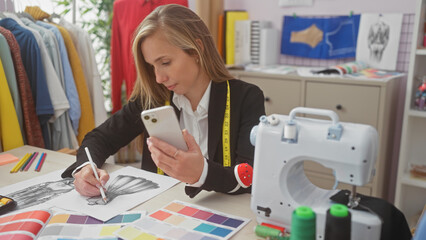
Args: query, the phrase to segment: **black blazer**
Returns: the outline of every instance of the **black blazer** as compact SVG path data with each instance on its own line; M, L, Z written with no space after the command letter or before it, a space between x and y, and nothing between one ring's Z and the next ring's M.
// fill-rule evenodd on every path
M227 86L226 82L217 83L212 81L209 104L208 117L208 172L205 183L199 188L186 186L185 191L192 198L202 190L222 192L226 193L234 189L238 184L234 175L234 170L233 166L240 163L247 163L253 166L254 148L250 142L250 132L253 127L259 123L259 117L265 114L263 93L257 86L238 80L229 80L231 95L231 119L230 134L231 142L230 146L231 150L231 167L223 167L222 134L222 127L226 102ZM142 109L139 99L135 101L130 101L120 110L98 127L93 130L86 135L77 153L77 161L69 167L62 173L62 177L70 177L73 170L88 160L84 150L86 146L90 148L92 157L97 166L102 166L106 159L111 155L115 154L121 147L125 146L140 134L144 133L142 160L142 169L153 172L157 172L157 168L152 159L146 143L147 134L140 117ZM245 189L240 188L236 193L250 192L251 188ZM179 117L179 111L171 102Z

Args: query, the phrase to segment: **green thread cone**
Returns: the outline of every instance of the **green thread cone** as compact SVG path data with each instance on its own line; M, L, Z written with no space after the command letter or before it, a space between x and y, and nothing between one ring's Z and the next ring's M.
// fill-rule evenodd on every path
M257 225L255 229L255 232L257 236L266 238L267 237L274 238L278 238L280 235L281 237L281 231L277 229L272 228L260 225Z
M348 216L348 209L345 205L341 204L333 204L330 208L330 214L336 217L344 217Z
M293 211L291 229L290 240L316 240L316 216L314 211L309 207L305 206L301 206Z

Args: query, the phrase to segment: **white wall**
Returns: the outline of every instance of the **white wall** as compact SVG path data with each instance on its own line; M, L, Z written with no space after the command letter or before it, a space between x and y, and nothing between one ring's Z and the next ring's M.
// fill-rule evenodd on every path
M344 15L349 14L352 10L354 14L367 13L415 13L416 0L313 0L313 5L309 7L280 7L278 4L279 0L224 0L224 6L225 10L248 10L251 20L269 20L273 22L275 29L282 29L282 20L284 15L293 15L294 12L297 15Z

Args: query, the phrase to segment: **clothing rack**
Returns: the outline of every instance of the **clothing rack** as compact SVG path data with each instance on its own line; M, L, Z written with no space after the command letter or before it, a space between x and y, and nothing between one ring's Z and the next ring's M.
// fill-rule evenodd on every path
M0 12L6 11L7 12L15 12L15 4L14 0L0 0ZM76 22L76 6L77 0L72 0L72 23L75 24Z

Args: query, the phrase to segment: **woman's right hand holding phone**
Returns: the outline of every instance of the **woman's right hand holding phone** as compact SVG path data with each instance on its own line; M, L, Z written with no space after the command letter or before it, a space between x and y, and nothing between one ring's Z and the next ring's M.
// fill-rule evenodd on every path
M97 168L96 169L97 172L101 182L97 180L91 167L90 164L87 164L78 171L74 176L75 180L74 181L74 186L77 192L84 196L92 197L95 196L99 196L100 192L99 188L102 184L103 187L109 179L109 174L105 170Z

